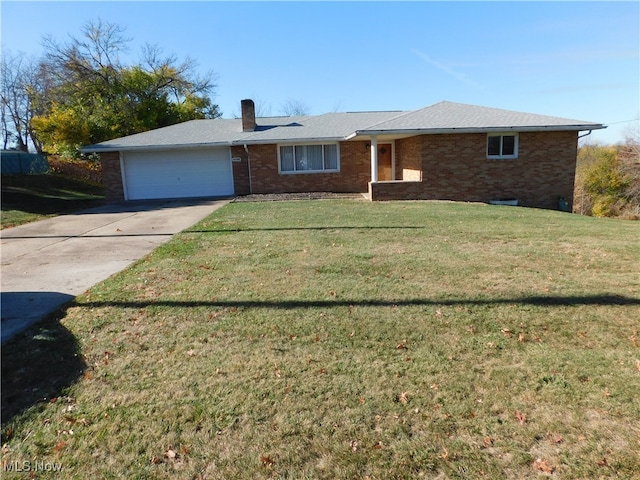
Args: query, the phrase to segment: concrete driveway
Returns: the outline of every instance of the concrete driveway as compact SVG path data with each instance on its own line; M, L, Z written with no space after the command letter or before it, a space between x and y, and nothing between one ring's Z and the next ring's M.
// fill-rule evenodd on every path
M105 206L70 215L61 216L0 231L1 247L1 338L2 344L24 329L73 300L78 295L97 283L120 271L167 241L175 234L191 226L230 201L228 200L169 200L131 203Z

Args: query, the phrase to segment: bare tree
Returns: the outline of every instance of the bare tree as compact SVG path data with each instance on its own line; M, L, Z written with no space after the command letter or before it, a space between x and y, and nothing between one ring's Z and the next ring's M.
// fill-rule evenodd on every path
M21 54L15 55L3 50L1 58L1 68L2 72L0 86L0 99L1 103L3 148L7 148L10 140L15 139L16 148L27 152L29 145L33 145L37 152L41 152L41 145L31 127L31 120L38 112L38 99L45 89L45 82L41 63L33 58L28 58Z
M289 99L282 105L281 109L282 113L287 116L296 116L307 115L310 113L310 109L307 104L306 104L300 100Z
M107 95L118 82L119 71L123 68L120 62L120 54L128 51L127 43L131 40L124 36L124 29L117 25L100 20L89 22L81 29L83 34L80 38L72 37L68 43L64 44L59 43L49 35L44 38L46 70L52 84L59 87L64 84L65 88L56 88L56 97L50 100L66 102L68 96L73 96L78 94L72 87L81 85L85 95L90 91L90 98L94 97L96 93ZM87 85L94 85L97 92L86 89Z
M169 92L175 103L183 103L188 98L192 98L196 96L209 97L217 87L216 82L218 77L212 70L202 74L198 73L198 62L191 57L187 57L180 63L175 55L164 55L162 49L156 45L147 44L142 49L142 68L151 73L156 80L152 90L156 92L163 91ZM215 118L221 115L216 104L210 104L210 108L205 113L207 118Z

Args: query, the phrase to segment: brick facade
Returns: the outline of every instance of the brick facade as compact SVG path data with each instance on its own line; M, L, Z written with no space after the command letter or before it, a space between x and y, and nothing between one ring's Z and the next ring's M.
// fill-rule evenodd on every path
M249 191L249 181L247 172L251 171L251 190L253 194L315 192L348 192L363 193L367 191L370 174L370 154L366 142L340 142L340 171L331 173L309 173L281 174L278 170L278 148L276 144L264 145L248 145L249 154L248 158L243 146L232 147L232 157L241 157L242 161L234 164L234 178L236 194L242 194ZM242 176L236 177L236 171Z
M577 132L525 132L519 134L518 158L513 160L486 160L486 134L454 134L426 135L396 140L396 178L406 181L380 182L370 187L371 200L432 199L487 202L494 199L517 199L521 206L557 209L559 197L564 197L571 209L573 196L577 147ZM418 169L422 176L421 181L414 181ZM421 159L421 165L417 166L417 159Z
M231 156L235 159L239 159L241 160L232 162L234 185L234 191L236 195L247 195L251 193L249 178L248 163L248 156L243 146L233 146L231 149Z
M107 152L100 155L102 166L103 183L105 191L106 200L112 202L124 200L124 192L119 152Z
M565 197L570 210L572 206L577 149L577 131L525 132L519 134L518 158L513 160L487 160L486 155L487 137L485 133L424 135L395 140L396 181L378 183L370 185L370 150L366 141L340 142L340 171L335 173L283 174L278 173L278 148L276 144L248 146L248 154L243 146L231 146L231 156L240 160L232 162L235 193L241 195L252 193L290 193L316 191L339 192L370 192L371 200L433 199L482 202L506 198L517 199L521 206L557 209L559 197ZM124 199L119 152L102 153L103 175L107 200L116 201Z

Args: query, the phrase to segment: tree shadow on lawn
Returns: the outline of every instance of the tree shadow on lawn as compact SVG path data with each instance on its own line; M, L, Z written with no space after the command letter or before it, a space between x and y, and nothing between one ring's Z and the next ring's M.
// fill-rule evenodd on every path
M85 184L81 182L52 175L44 175L10 176L2 175L2 181L1 198L3 211L14 210L43 215L61 214L97 206L104 203L104 187Z
M111 306L126 308L143 308L151 306L179 307L255 308L293 309L300 308L327 308L339 306L383 307L406 306L450 306L465 305L469 306L504 305L526 305L547 307L566 306L625 306L640 305L640 299L621 295L604 295L566 296L535 296L514 298L460 299L400 299L396 301L392 300L351 300L345 299L323 300L293 300L271 301L220 300L184 301L164 300L158 299L146 301L96 301L74 303L79 307L93 308Z
M8 342L2 349L2 423L4 427L17 415L31 406L64 394L64 390L80 378L87 367L79 351L77 340L59 321L64 315L63 309ZM187 308L202 307L231 308L270 308L285 309L308 308L327 308L339 306L367 306L382 307L405 306L448 306L465 305L469 306L502 305L527 305L547 307L566 306L631 306L640 305L640 298L604 294L579 296L535 296L515 298L459 299L407 299L394 301L388 300L325 300L242 301L175 301L171 300L76 302L74 306L91 308L109 306L128 308L142 308L156 306ZM2 431L2 444L10 438L10 426Z
M260 227L258 228L239 226L235 228L203 229L186 229L181 233L220 234L261 231L269 232L270 231L322 231L349 230L433 230L430 226L403 225L393 226L380 226L364 225L360 226L354 225L349 226L339 225L329 226L310 226L298 227L294 226L286 227Z
M65 310L61 310L21 333L2 346L1 385L2 441L3 445L11 436L11 427L5 427L17 415L37 403L47 401L64 394L65 389L70 386L82 375L86 368L86 364L81 356L76 338L59 321L64 315Z

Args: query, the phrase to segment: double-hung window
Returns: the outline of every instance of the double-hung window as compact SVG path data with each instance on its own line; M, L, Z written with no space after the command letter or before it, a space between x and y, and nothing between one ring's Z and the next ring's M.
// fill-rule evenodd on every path
M281 145L279 148L279 169L280 173L306 173L339 172L339 151L338 144L309 144L307 145Z
M511 133L507 134L501 133L492 133L487 135L487 159L514 159L518 157L518 134Z

